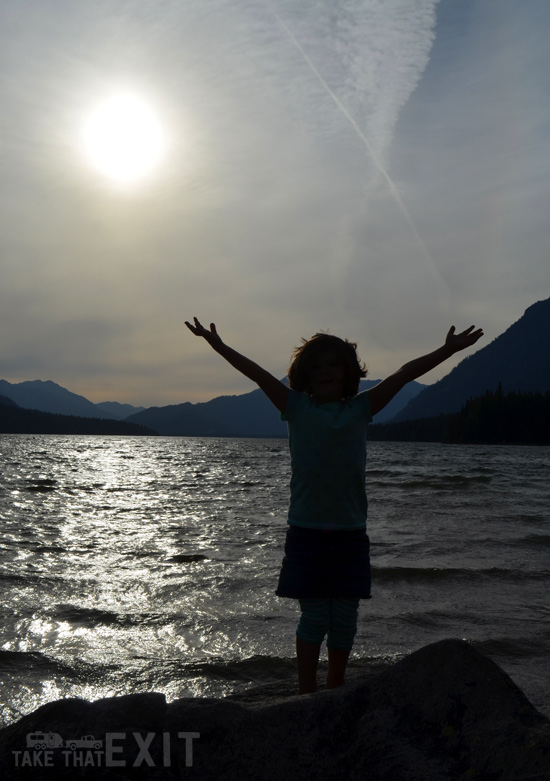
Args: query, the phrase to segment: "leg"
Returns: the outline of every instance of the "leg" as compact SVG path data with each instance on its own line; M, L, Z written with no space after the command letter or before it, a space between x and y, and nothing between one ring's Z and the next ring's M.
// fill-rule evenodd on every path
M298 635L296 638L296 648L299 688L299 694L303 694L312 693L317 691L317 683L316 679L317 669L321 645L302 640Z
M302 612L296 635L296 646L299 688L300 695L317 691L316 676L321 644L329 627L329 599L304 599L299 601Z
M349 599L339 598L330 600L330 624L327 641L328 655L327 688L335 688L343 684L347 663L357 629L357 622L359 599Z
M328 667L326 685L327 690L340 686L344 683L344 679L347 663L349 657L350 651L341 650L328 647Z

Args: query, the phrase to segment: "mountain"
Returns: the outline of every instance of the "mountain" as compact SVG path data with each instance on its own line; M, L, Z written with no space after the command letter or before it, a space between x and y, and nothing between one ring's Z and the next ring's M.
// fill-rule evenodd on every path
M128 404L119 403L119 402L108 401L106 402L95 403L95 407L103 413L105 413L104 417L111 417L122 420L133 414L142 411L147 408L141 406L138 407Z
M5 380L0 380L0 395L8 398L24 409L30 409L57 414L106 419L122 419L145 408L115 402L105 402L94 404L84 397L74 393L51 381L34 380L11 384Z
M12 399L0 396L0 432L11 434L53 434L120 435L151 436L157 433L136 424L118 420L111 420L51 413L19 407Z
M126 419L153 429L162 435L201 436L287 437L286 423L282 422L278 412L259 388L248 393L237 396L221 396L206 402L194 404L187 402L180 404L149 408Z
M237 396L222 396L203 403L193 404L189 402L161 407L143 408L117 402L105 402L94 404L82 396L73 393L51 381L36 380L13 384L0 379L0 396L24 409L54 414L100 419L127 420L167 435L213 436L287 437L286 423L282 422L279 414L260 389ZM410 383L376 418L376 422L382 422L395 414L415 395L425 387L418 383ZM380 381L379 380L361 382L361 390L365 390Z
M287 424L280 419L280 415L261 390L258 388L248 393L236 396L225 396L217 397L207 402L193 404L188 402L181 404L149 408L126 419L153 429L164 435L197 436L276 437L287 437ZM397 413L409 400L427 386L413 382L401 391L384 411L381 416L375 416L376 422L382 422ZM377 384L379 380L366 380L361 382L360 390L365 390Z
M408 404L412 399L417 397L428 386L416 381L411 381L402 389L382 411L373 416L373 423L378 424L383 424L390 420ZM380 379L373 381L362 381L360 390L365 390L379 383Z
M416 382L409 383L382 412L375 416L374 423L414 420L458 412L468 399L482 396L488 391L496 391L500 384L501 392L545 392L550 389L550 298L530 306L521 318L490 344L464 360L445 377L433 385L426 386ZM286 437L288 429L278 413L259 388L238 396L223 396L198 404L186 403L145 409L115 402L92 403L82 396L73 393L51 381L34 380L13 384L0 379L0 396L24 408L61 415L118 420L122 419L142 425L166 435L215 436ZM366 380L361 383L361 390L367 390L380 380Z
M521 318L491 343L463 361L441 380L427 387L411 401L394 417L393 421L411 420L458 412L468 399L483 396L486 391L496 391L500 383L503 392L519 391L524 392L545 392L550 389L550 298L531 305Z
M11 399L19 406L23 408L64 415L71 415L92 418L113 418L113 415L105 413L84 397L73 393L51 381L35 380L12 384L4 380L0 380L0 394Z

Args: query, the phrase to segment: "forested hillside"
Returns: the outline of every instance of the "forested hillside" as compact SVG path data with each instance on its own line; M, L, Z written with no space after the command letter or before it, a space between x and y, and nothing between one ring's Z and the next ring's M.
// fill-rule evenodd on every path
M495 391L487 391L483 396L468 400L459 412L453 415L441 415L428 418L395 422L382 425L370 425L369 430L369 439L376 441L414 441L441 442L461 444L470 443L488 443L546 445L550 444L550 393L512 392L505 395L500 384Z
M499 382L505 394L512 391L545 393L550 387L550 298L528 307L523 317L492 342L465 359L441 380L425 389L394 417L394 421L400 421L431 417L441 414L457 413L469 397L481 397L488 391L496 391Z

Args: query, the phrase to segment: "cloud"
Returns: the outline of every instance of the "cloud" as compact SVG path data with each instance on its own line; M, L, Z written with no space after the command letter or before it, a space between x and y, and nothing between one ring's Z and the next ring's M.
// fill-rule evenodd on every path
M363 2L352 1L336 3L326 1L312 4L299 4L292 2L267 3L276 13L304 59L307 57L326 85L344 105L368 139L377 157L384 161L391 142L399 111L406 102L417 85L427 64L434 36L436 0L421 0L412 3L407 0L395 0L382 4L374 0Z

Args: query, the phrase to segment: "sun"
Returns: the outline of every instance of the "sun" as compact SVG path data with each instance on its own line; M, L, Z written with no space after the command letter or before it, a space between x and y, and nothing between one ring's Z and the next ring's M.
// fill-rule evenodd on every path
M98 106L89 115L84 128L84 141L86 154L93 166L111 180L121 183L128 183L142 179L156 170L165 152L166 140L161 124L153 109L144 101L134 94L122 94L114 95Z

